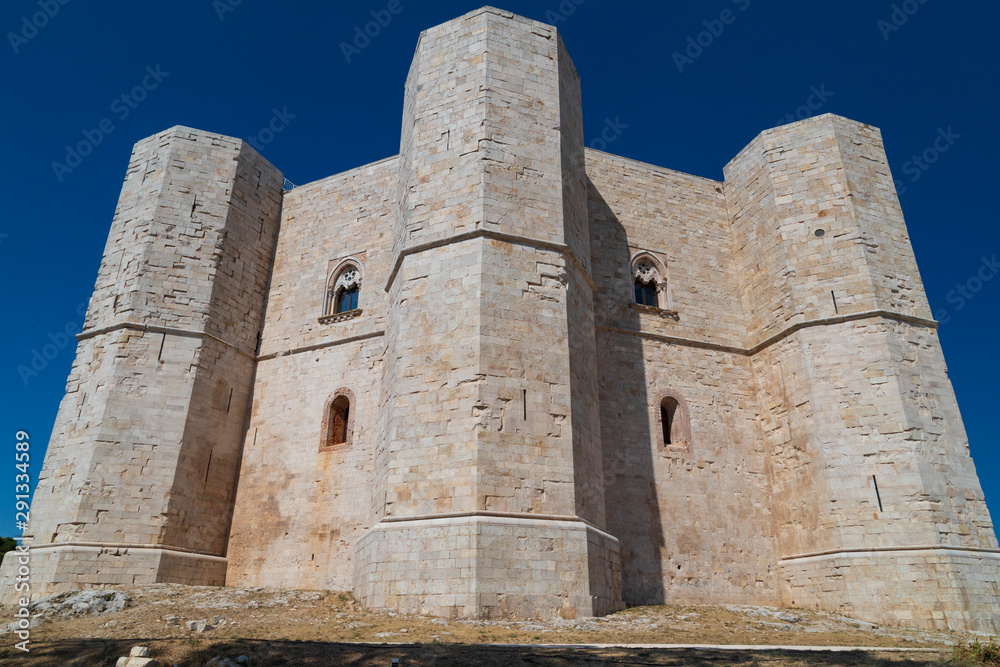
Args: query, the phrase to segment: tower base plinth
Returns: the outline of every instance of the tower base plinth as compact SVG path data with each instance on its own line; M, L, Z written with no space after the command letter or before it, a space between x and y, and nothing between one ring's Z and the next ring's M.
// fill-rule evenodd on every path
M355 563L355 593L366 608L454 618L573 618L604 615L625 608L621 598L621 563L617 539L578 519L471 514L401 520L391 519L380 522L358 541Z
M106 585L168 583L221 586L225 584L227 558L153 546L97 544L61 544L57 543L30 547L27 565L18 562L23 556L15 551L6 553L0 572L0 604L14 604L18 598L24 597L24 591L17 591L19 572L23 566L27 566L31 600L56 593L94 588Z
M997 585L1000 580L1000 551L989 549L928 547L861 549L783 559L781 566L787 582L785 603L789 606L818 609L842 614L881 625L891 624L938 630L994 634L1000 632L1000 610Z

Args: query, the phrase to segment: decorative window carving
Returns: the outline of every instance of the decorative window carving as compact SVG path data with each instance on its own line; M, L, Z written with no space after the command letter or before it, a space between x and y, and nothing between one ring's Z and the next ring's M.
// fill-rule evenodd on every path
M669 391L661 394L658 398L655 406L656 414L658 448L675 451L690 451L691 439L690 417L687 402L676 393Z
M354 395L350 390L343 388L338 390L326 401L321 429L322 437L320 447L321 451L340 446L350 445L352 440L354 427L355 407Z
M637 276L634 283L634 299L637 304L654 307L659 307L658 291L655 283L645 282Z
M338 271L334 272L328 285L324 314L320 321L325 323L349 319L360 314L359 300L362 281L360 267L353 262L348 262L339 267Z
M666 283L665 270L661 263L648 253L640 253L633 258L631 265L631 272L633 287L633 300L637 305L661 309L665 308L667 281Z

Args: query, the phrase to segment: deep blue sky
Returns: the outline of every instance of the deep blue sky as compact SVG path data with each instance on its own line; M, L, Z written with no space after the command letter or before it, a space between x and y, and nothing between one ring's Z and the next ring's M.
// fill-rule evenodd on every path
M307 182L398 153L403 83L420 31L476 8L479 2L401 0L402 11L348 63L340 46L389 2L276 2L245 0L219 17L224 0L99 3L70 0L35 33L21 21L40 11L38 0L5 0L0 8L0 67L3 213L0 217L0 259L4 273L0 438L0 535L13 535L14 434L21 428L31 433L33 481L37 476L74 354L70 344L25 384L17 371L67 326L83 321L77 310L90 296L133 143L176 123L250 139L270 122L274 108L295 115L261 152L297 184ZM963 302L953 290L967 283L1000 248L994 188L1000 144L997 120L1000 4L909 0L898 5L899 29L885 34L878 21L891 21L894 2L877 0L640 2L508 0L503 8L546 22L570 14L557 23L582 78L586 141L598 139L609 118L623 127L607 151L719 180L723 166L761 130L774 126L809 100L813 86L829 96L817 112L832 112L881 127L894 176L906 188L901 200L929 300L942 325L939 333L993 518L1000 519L1000 492L996 389L1000 365L994 343L1000 319L1000 279L969 286L981 289ZM73 171L57 177L51 165L106 118L115 127ZM728 9L730 24L680 73L672 56ZM143 82L147 66L168 74L126 117L118 98ZM925 171L908 162L949 129L959 137ZM9 32L30 37L12 46Z

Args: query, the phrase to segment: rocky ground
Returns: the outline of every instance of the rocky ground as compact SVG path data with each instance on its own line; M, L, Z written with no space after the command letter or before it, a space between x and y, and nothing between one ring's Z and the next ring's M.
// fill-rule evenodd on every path
M154 659L166 666L238 665L389 665L394 657L403 665L572 665L635 664L648 665L729 664L893 664L922 665L943 664L951 658L950 647L969 638L953 634L881 627L826 613L744 606L636 607L604 618L542 621L497 620L493 621L449 620L362 611L349 594L249 588L223 588L155 585L106 589L44 599L31 606L30 654L15 649L16 636L8 631L0 637L0 665L113 665L135 645L148 646ZM919 652L802 653L676 649L557 648L538 646L567 644L714 644L808 646L850 646L927 649ZM13 619L14 608L0 608L3 618ZM533 645L525 647L487 646L483 644Z

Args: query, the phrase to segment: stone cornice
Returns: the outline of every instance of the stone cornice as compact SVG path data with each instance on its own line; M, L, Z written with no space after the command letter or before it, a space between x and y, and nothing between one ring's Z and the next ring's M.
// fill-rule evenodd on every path
M817 326L825 326L860 320L878 318L887 319L935 329L939 326L936 321L883 310L873 310L800 322L794 324L749 348L652 332L630 329L597 323L595 329L645 338L686 346L719 351L746 356L752 356L758 353L800 330Z
M81 341L101 335L125 329L136 331L166 334L186 337L209 338L251 359L256 360L256 355L243 349L236 345L204 331L184 329L145 324L128 321L104 327L93 329L76 334L77 341Z
M904 545L900 546L889 546L867 547L837 549L780 557L779 563L812 559L826 559L838 557L861 557L879 554L924 551L958 552L982 554L992 557L1000 558L1000 549L993 548L945 545Z
M453 512L434 514L425 514L409 516L385 516L366 532L373 530L380 524L386 524L406 522L443 521L449 522L466 519L503 519L521 521L554 522L564 522L579 523L609 539L618 542L618 538L591 522L578 516L569 515L538 514L482 510L477 511Z
M348 343L355 342L384 335L384 330L376 330L343 338L281 351L270 353L256 357L256 361L262 361L271 360L276 358L305 352L309 352Z
M481 228L437 239L402 249L398 253L391 272L384 289L388 293L406 256L422 252L440 247L473 239L488 238L514 244L524 245L558 252L564 255L579 272L593 291L595 285L587 270L568 246L569 245Z
M94 550L101 551L110 549L117 550L162 552L180 556L214 560L221 562L226 562L227 558L221 555L174 546L154 544L97 542L61 542L36 545L28 544L29 552L39 552L67 550Z
M321 316L318 320L320 324L331 324L359 317L362 313L364 309L358 308L352 310Z
M810 320L796 323L762 341L748 350L748 354L752 355L778 342L784 338L800 330L815 326L822 326L874 318L880 318L893 320L934 329L938 327L937 321L879 309Z

